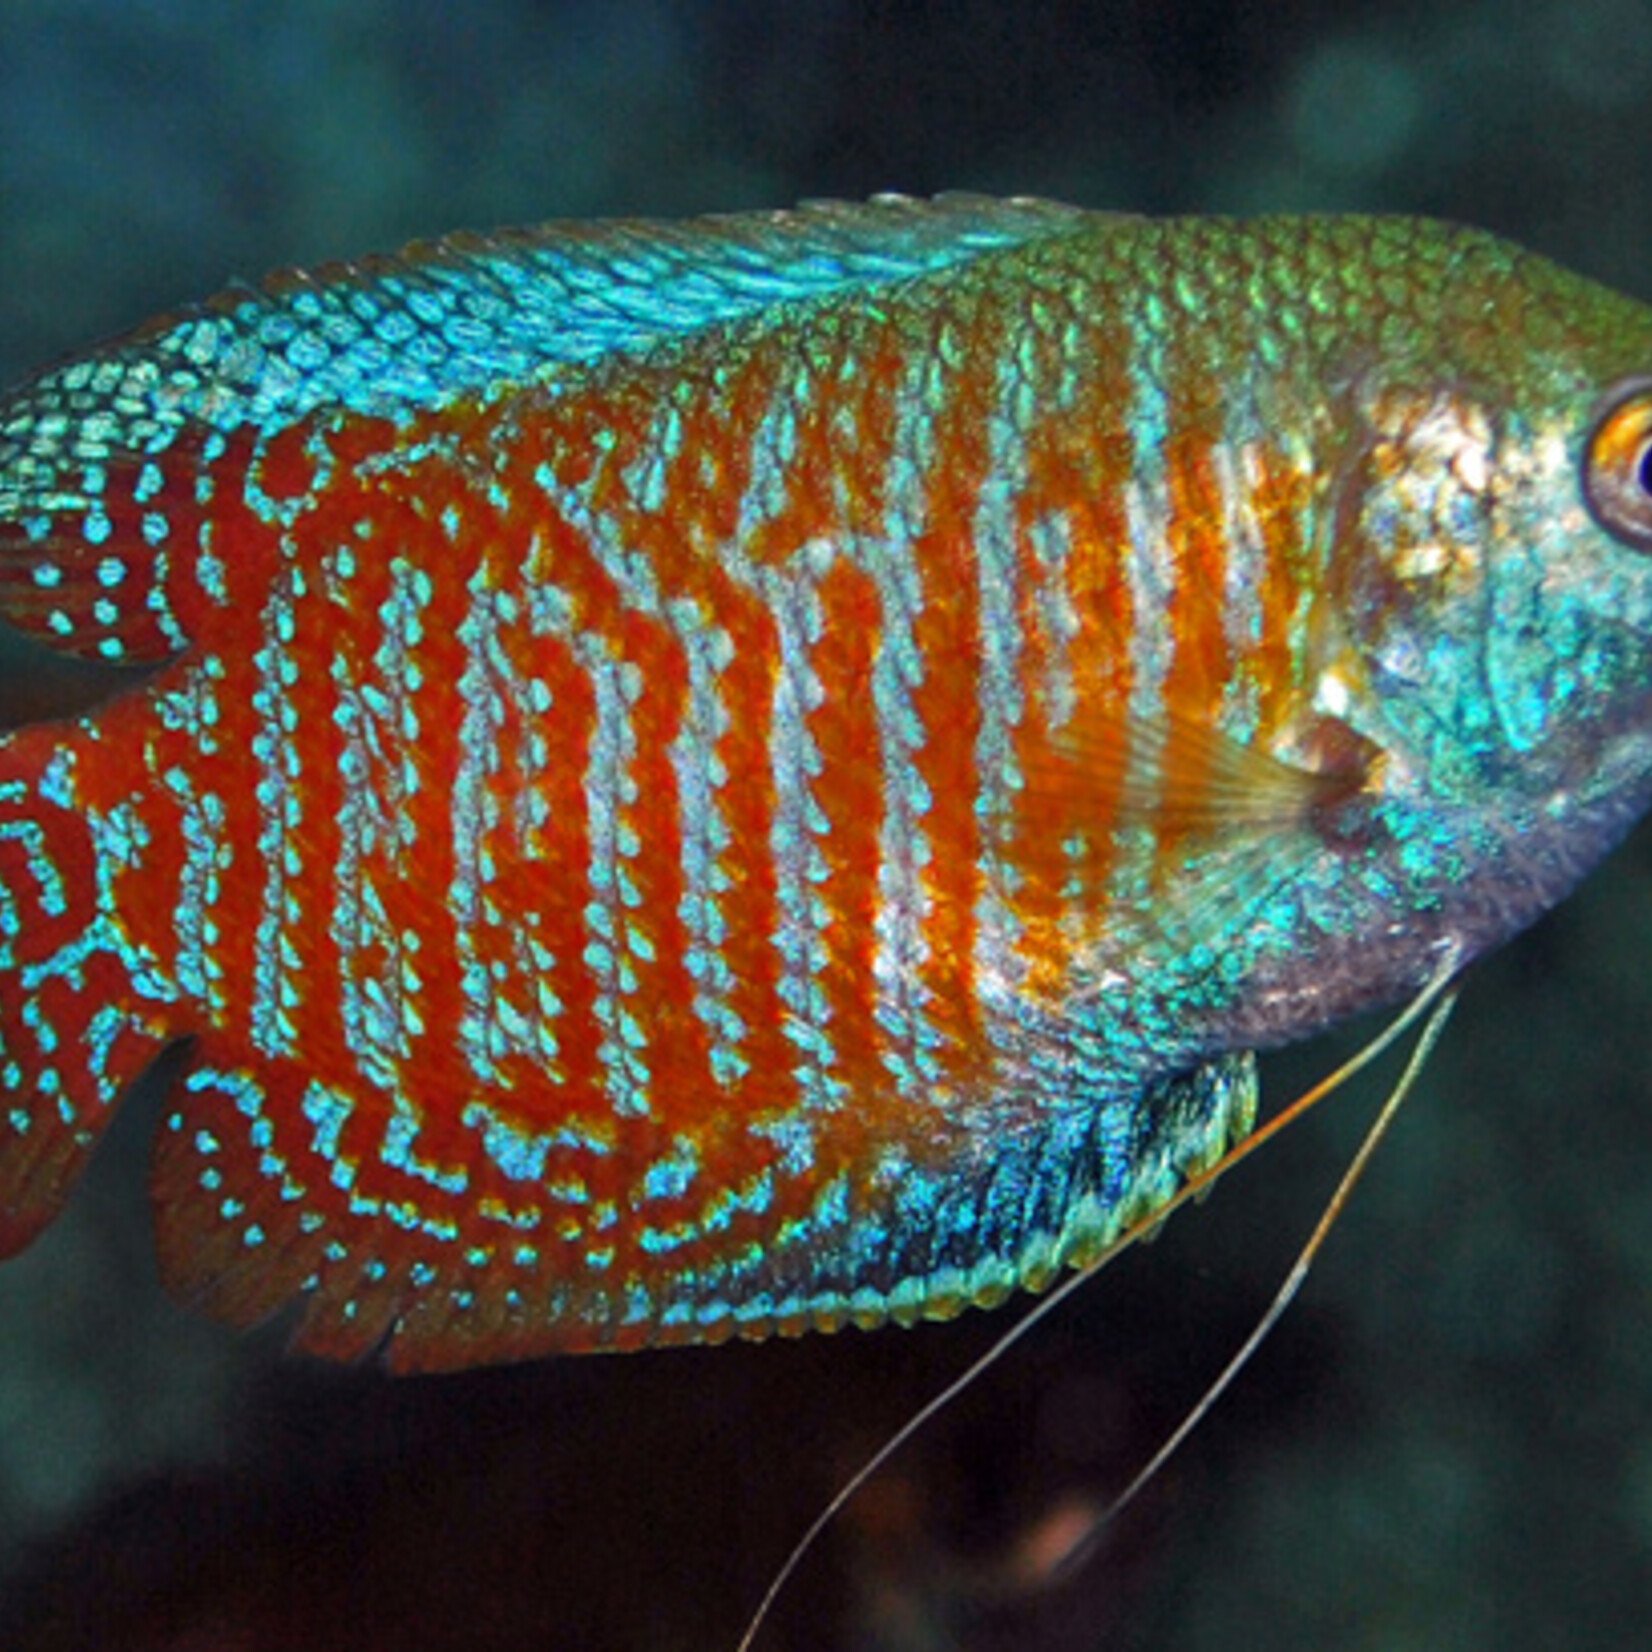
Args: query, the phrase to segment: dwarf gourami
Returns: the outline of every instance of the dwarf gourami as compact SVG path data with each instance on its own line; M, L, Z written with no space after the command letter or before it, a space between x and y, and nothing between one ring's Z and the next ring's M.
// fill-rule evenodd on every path
M0 403L0 618L59 653L131 670L101 704L0 736L0 1252L19 1250L56 1214L126 1087L168 1048L179 1051L151 1174L158 1242L168 1282L238 1323L304 1297L300 1345L414 1369L946 1315L1090 1260L1252 1128L1256 1052L1405 996L1510 936L1562 897L1652 803L1652 311L1481 232L1407 219L1142 220L1036 202L947 197L665 223L621 222L452 239L232 290L35 377Z

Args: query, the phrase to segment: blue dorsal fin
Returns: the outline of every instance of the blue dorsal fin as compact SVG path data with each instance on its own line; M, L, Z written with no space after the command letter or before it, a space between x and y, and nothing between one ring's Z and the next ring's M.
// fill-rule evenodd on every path
M810 202L792 210L719 215L679 221L617 219L592 223L560 222L490 234L461 233L410 246L398 254L274 276L253 293L229 293L186 320L186 326L225 316L278 344L287 326L326 343L339 375L415 405L492 381L519 382L549 376L555 369L648 350L666 341L745 318L773 305L822 299L937 273L988 252L1075 230L1095 215L1054 203L953 194L925 201L885 195L864 203ZM387 316L395 332L412 320L437 349L399 349L382 336Z
M558 222L489 234L459 233L384 255L284 272L159 319L85 358L49 370L0 405L0 518L24 513L6 486L32 459L102 463L116 450L157 454L188 423L219 431L280 429L325 408L395 417L502 385L548 381L561 369L640 352L779 304L830 298L943 271L995 250L1074 231L1098 215L1055 203L954 194L925 201L885 195L862 204L808 203L796 209L665 221ZM60 428L65 412L72 414L78 446L66 452ZM40 415L47 419L57 447L40 452Z
M401 421L451 402L539 384L607 359L633 357L779 306L824 301L941 272L989 252L1075 231L1095 215L1051 203L955 195L922 202L895 197L690 220L557 223L487 235L461 233L381 256L276 274L257 286L238 286L46 371L0 400L0 614L57 652L124 665L163 662L189 643L164 588L167 567L193 572L194 522L218 487L206 473L224 458L232 470L264 444L310 422L356 418Z

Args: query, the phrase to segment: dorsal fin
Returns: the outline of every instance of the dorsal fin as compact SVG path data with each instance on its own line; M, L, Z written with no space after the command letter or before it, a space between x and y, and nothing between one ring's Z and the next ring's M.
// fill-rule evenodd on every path
M1054 203L949 195L926 201L886 195L864 203L813 202L793 210L720 215L677 221L619 219L592 223L560 222L487 234L458 233L385 255L277 274L253 289L231 291L140 336L148 350L215 367L205 400L186 408L222 428L227 419L290 419L335 402L392 415L496 384L542 380L558 369L644 352L664 342L754 315L777 304L811 302L937 273L993 251L1076 230L1097 215ZM315 356L287 373L295 343Z
M173 621L168 578L193 575L200 548L189 539L217 485L206 468L243 463L264 443L299 440L310 423L338 416L396 421L458 399L539 383L602 360L639 354L776 307L823 301L939 273L996 250L1076 230L1096 216L1052 203L947 195L930 202L893 198L673 222L625 220L451 236L391 254L278 274L153 322L95 352L46 371L0 402L0 616L60 652L120 664L161 663L187 646L186 629Z
M324 407L392 417L501 384L543 380L557 369L651 349L666 340L745 318L776 304L807 302L938 273L992 251L1074 231L1100 216L1051 202L956 195L922 201L887 195L865 203L812 202L793 210L710 216L680 221L628 220L549 224L488 234L459 233L383 255L281 272L150 323L90 357L51 369L9 399L0 415L0 520L28 513L16 492L32 471L18 460L55 457L66 440L56 426L68 415L78 461L102 463L116 450L156 452L183 423L196 421L217 430L284 427ZM43 439L39 418L48 413L56 436Z

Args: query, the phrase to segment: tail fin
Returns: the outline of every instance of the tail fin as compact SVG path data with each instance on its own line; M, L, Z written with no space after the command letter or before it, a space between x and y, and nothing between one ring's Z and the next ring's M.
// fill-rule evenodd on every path
M48 722L0 738L0 1258L22 1249L56 1216L127 1086L147 1068L167 1042L154 1017L137 1013L143 967L103 906L110 857L120 853L110 822L95 825L72 801L74 746L86 736L79 725Z

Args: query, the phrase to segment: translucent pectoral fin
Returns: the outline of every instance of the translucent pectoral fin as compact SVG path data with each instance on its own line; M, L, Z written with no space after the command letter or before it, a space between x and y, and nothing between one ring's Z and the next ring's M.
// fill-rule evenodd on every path
M1208 723L1171 713L1145 718L1103 707L1081 712L1055 732L1027 763L1026 793L1038 809L1118 827L1144 826L1176 834L1263 830L1300 821L1315 808L1356 791L1365 776L1359 753L1350 750L1345 761L1327 770L1307 769L1230 735Z

